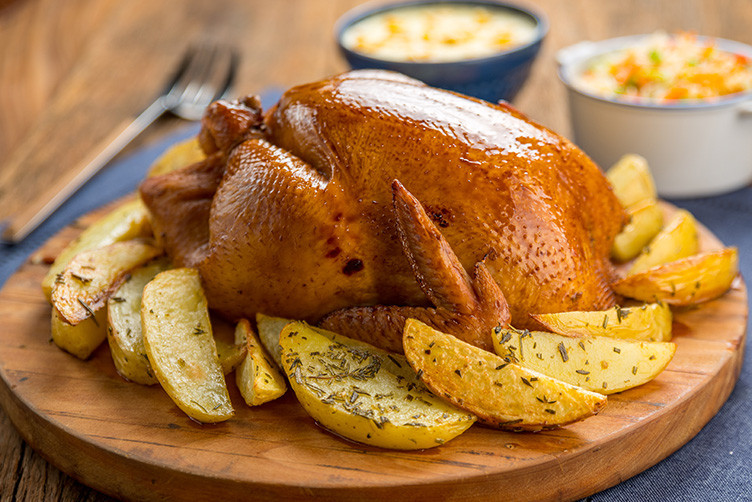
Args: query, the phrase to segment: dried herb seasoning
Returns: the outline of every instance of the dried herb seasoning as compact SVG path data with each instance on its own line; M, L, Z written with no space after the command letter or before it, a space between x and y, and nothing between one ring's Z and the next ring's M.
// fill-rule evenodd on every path
M206 413L208 414L209 413L207 409L195 400L191 400L190 402L194 404L200 408Z
M522 417L518 419L511 420L509 421L499 422L497 426L502 427L517 424L523 421Z
M91 308L85 301L80 298L77 298L78 303L83 307L88 314L88 317L91 318L94 323L97 327L99 327L99 323L96 318L94 312Z
M402 365L398 362L396 358L395 358L391 355L387 355L387 356L397 367L402 368Z
M91 282L92 278L82 276L71 272L71 276L83 284L87 284Z
M616 307L616 311L617 319L619 323L629 315L631 314L631 310L628 308L621 308L623 307L617 305Z

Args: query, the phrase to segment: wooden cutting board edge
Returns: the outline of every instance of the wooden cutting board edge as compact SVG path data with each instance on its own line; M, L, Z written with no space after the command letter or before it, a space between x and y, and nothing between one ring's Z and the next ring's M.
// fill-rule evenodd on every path
M283 500L297 500L301 498L380 500L408 495L414 500L454 500L493 499L503 492L506 500L573 500L590 495L615 485L656 464L680 448L697 434L718 411L732 391L742 366L744 339L737 350L730 352L720 371L685 396L682 403L654 414L638 427L622 429L605 444L593 444L573 455L563 455L559 462L548 462L539 469L513 473L500 473L483 479L451 480L441 484L406 486L371 486L356 490L347 490L285 485L254 485L253 497ZM234 500L248 496L249 486L241 481L206 477L199 472L177 471L167 466L143 463L118 450L95 446L75 432L37 414L19 397L12 392L4 378L0 387L0 401L9 417L24 439L47 460L80 482L117 498L128 500L200 500L218 497ZM567 473L579 476L576 484L559 483ZM631 445L629 462L620 441L629 441ZM694 406L698 402L713 402L714 407ZM514 487L514 493L504 493L510 487ZM197 496L198 486L205 497ZM632 465L628 471L623 469L625 465ZM653 447L660 440L660 448ZM514 477L526 477L526 481Z
M221 496L230 499L248 497L250 488L255 497L296 500L302 497L313 498L375 500L408 496L412 499L488 499L503 493L507 500L568 500L583 497L610 487L652 466L678 449L697 434L718 411L732 391L742 366L748 309L744 310L744 322L737 325L740 336L717 371L682 397L681 401L652 414L637 426L622 428L602 444L593 443L575 452L566 452L531 468L513 472L500 472L437 483L407 485L403 484L350 487L296 485L288 483L250 485L242 480L222 477L208 477L202 471L176 470L170 466L144 462L118 449L94 444L84 436L35 410L12 390L3 368L0 368L0 402L25 440L46 459L82 483L118 498L138 500L209 499ZM747 304L747 286L740 280L735 289L736 301ZM32 265L27 264L8 281L9 285L23 269ZM627 451L620 446L627 440L631 446ZM72 235L69 228L58 233ZM82 220L92 221L91 214Z

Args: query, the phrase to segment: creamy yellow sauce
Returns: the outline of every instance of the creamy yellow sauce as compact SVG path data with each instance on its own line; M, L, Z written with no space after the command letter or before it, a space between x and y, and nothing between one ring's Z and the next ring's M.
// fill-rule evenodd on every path
M533 41L536 35L536 26L533 20L523 15L510 11L479 6L454 4L403 7L367 17L347 29L342 40L344 46L349 49L376 58L394 61L449 62L490 56Z

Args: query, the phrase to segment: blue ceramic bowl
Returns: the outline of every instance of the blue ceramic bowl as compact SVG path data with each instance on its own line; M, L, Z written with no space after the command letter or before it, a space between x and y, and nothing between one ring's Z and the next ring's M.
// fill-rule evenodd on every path
M376 6L364 6L353 10L344 15L336 24L335 31L340 51L353 69L382 69L395 71L420 80L429 85L446 89L494 102L501 100L511 101L525 82L548 29L546 20L539 14L510 4L489 0L412 0ZM491 56L452 62L438 62L390 61L376 58L345 48L342 42L343 33L351 26L367 17L395 9L411 6L420 6L434 4L456 4L478 6L511 12L533 20L536 27L536 37L528 44L518 46Z

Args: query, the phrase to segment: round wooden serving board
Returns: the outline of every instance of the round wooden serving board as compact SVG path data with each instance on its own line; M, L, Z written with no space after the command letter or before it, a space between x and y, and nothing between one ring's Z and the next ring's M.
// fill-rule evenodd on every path
M422 451L389 451L351 443L322 430L302 410L291 391L281 399L253 409L246 406L231 381L231 394L237 416L219 425L201 425L188 419L158 386L147 387L127 382L116 373L105 343L84 363L58 349L50 340L50 308L39 287L48 266L43 264L103 211L97 211L59 233L9 280L0 293L0 402L26 441L56 466L86 484L118 498L138 500L225 500L267 498L292 501L302 498L379 500L394 499L427 500L447 499L566 500L579 498L615 485L662 460L698 433L727 399L741 370L748 311L746 286L740 279L724 297L675 315L674 334L678 348L672 362L658 378L638 388L611 396L601 414L559 430L536 433L507 433L476 426L444 446ZM702 228L702 248L718 247L720 243Z

